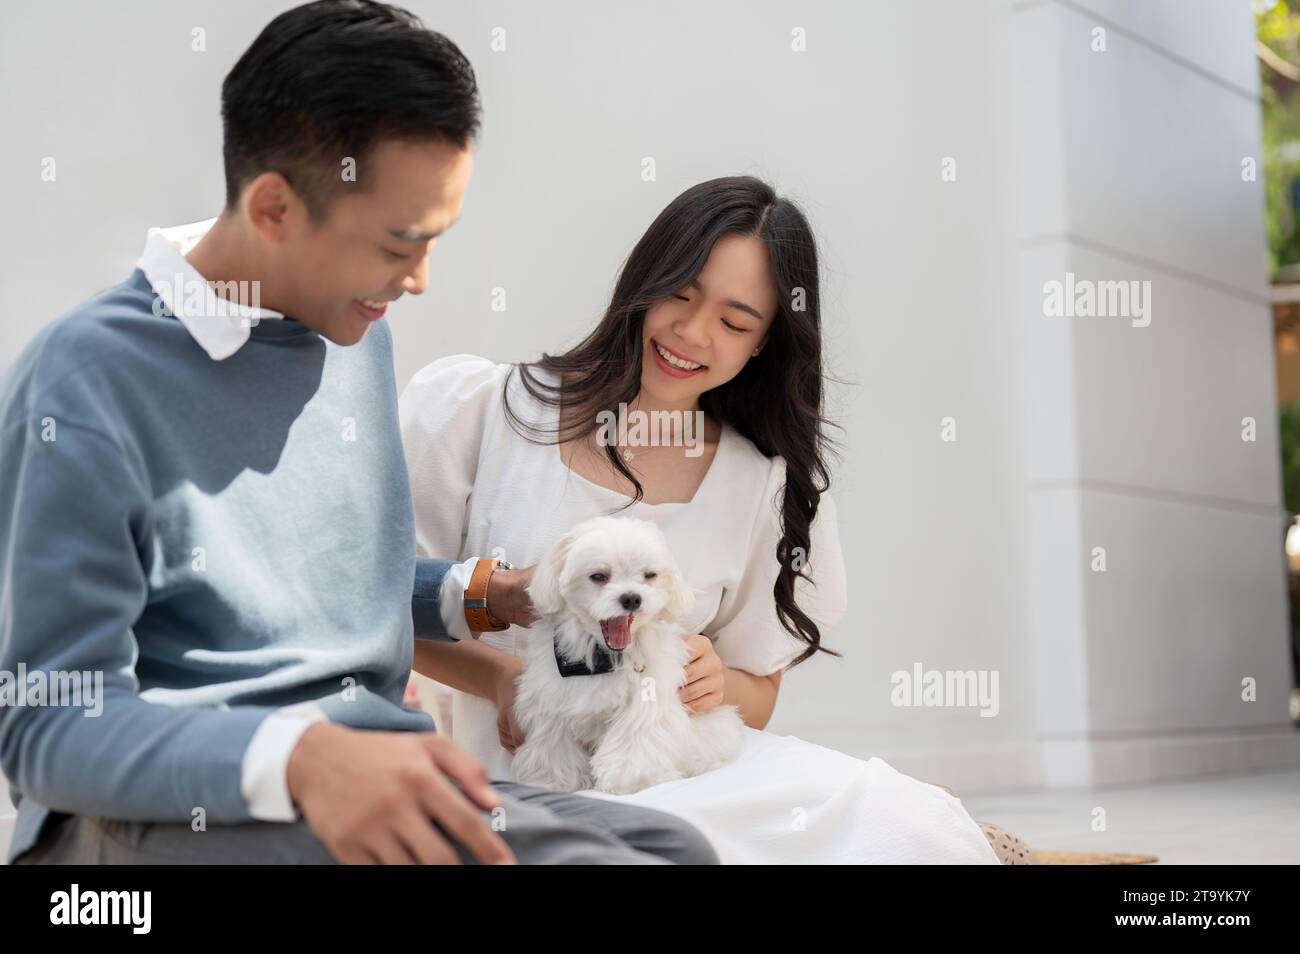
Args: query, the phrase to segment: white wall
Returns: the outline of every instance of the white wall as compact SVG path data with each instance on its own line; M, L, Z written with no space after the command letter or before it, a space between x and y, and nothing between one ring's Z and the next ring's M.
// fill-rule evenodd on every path
M804 204L818 232L826 265L826 333L846 454L834 477L852 589L850 616L828 638L846 657L809 662L786 678L773 727L966 790L1127 780L1300 761L1286 718L1287 663L1273 373L1260 184L1240 181L1240 158L1260 153L1252 18L1246 2L956 2L635 4L567 0L556 4L408 4L463 47L481 76L486 122L463 221L434 250L430 291L393 310L399 382L438 356L467 350L508 361L562 348L595 322L623 257L664 203L697 180L741 172L760 174ZM58 312L127 274L148 227L211 216L221 204L219 85L226 70L281 3L142 3L133 17L92 4L7 11L0 35L0 81L23 92L0 106L11 146L0 153L7 219L22 226L0 232L1 365ZM1041 284L1065 274L1153 281L1152 326L1043 318ZM924 668L999 671L998 717L963 708L897 708L890 703L891 672ZM1088 551L1106 545L1109 572L1090 573ZM58 184L39 182L40 159L58 158ZM1259 702L1240 702L1240 679L1259 679ZM1259 441L1240 441L1240 419L1258 418ZM190 52L192 27L207 28L208 52ZM507 288L509 311L489 310L492 287ZM490 52L490 29L506 27L508 51ZM656 158L658 182L640 180L642 157ZM956 418L957 442L940 441L940 420ZM1089 50L1093 27L1107 29L1106 53ZM942 158L957 159L957 181L940 181ZM807 53L790 51L794 27L807 30Z
M1043 778L1047 784L1110 783L1293 763L1300 755L1285 707L1292 676L1288 659L1276 407L1261 183L1242 181L1242 159L1260 157L1258 74L1252 51L1254 23L1247 3L1067 1L1010 5L1009 44L1022 52L1010 71L1017 94L1019 167L1039 188L1021 193L1015 226L1022 344L1027 372L1025 435L1033 589L1031 639L1036 649ZM1116 320L1044 320L1041 284L1070 270L1080 278L1150 280L1154 315L1146 329ZM1087 555L1097 546L1107 547L1108 572L1091 573ZM1242 418L1258 420L1258 440L1242 441ZM1257 702L1242 701L1242 680L1257 681ZM1105 29L1106 52L1092 50L1093 30ZM1076 676L1059 684L1050 677L1067 668Z

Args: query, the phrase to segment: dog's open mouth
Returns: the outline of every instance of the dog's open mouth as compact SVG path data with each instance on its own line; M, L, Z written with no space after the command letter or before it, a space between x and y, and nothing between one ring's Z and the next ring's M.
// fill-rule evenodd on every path
M622 651L629 645L631 637L631 628L635 613L601 620L600 624L603 638L608 648L613 651Z

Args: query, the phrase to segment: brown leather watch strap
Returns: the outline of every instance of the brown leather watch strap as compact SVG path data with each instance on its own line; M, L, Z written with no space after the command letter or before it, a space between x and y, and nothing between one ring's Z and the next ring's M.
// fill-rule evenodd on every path
M509 624L490 614L487 608L488 585L492 572L503 563L497 559L480 559L476 562L464 596L464 614L471 633L502 631L509 628Z

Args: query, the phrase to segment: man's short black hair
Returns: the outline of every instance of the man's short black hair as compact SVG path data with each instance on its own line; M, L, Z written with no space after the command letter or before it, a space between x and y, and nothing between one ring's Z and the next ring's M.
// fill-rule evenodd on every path
M244 184L265 171L277 171L287 179L316 222L325 219L330 201L347 189L364 191L369 184L363 168L372 150L382 139L443 140L464 149L476 138L480 120L477 82L471 65L455 44L402 8L369 0L319 0L285 11L267 25L226 76L222 88L226 208L234 209ZM344 180L344 158L356 161L356 181Z

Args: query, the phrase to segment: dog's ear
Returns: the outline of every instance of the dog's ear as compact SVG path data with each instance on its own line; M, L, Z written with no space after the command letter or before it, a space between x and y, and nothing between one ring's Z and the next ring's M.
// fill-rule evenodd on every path
M666 586L667 599L666 604L666 613L672 620L681 620L693 610L695 600L693 591L686 582L677 568L673 566L669 571Z
M560 579L570 549L578 534L572 528L550 549L546 552L538 563L529 584L528 591L538 616L556 615L564 609L563 597L560 588Z

